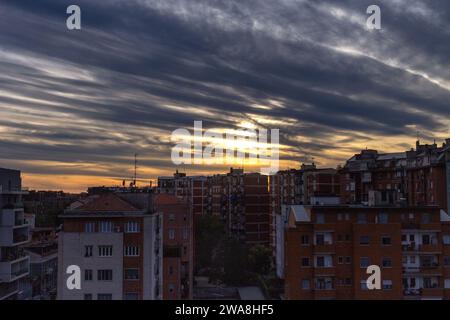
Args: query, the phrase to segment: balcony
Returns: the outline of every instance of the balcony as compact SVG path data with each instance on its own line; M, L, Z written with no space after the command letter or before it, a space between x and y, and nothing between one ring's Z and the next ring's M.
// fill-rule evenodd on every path
M430 253L434 252L438 253L442 252L442 245L441 245L436 242L429 244L423 244L419 245L419 251L425 253Z
M3 282L11 282L16 280L29 274L29 263L30 261L29 256L24 256L12 261L0 262L0 280Z
M324 242L322 243L318 243L314 245L314 253L335 253L335 245L331 242Z
M434 286L422 289L422 299L427 298L438 299L442 299L444 291L443 288L438 286L438 284L435 284Z
M6 194L21 195L28 194L28 188L24 188L17 186L13 186L8 188L3 186L4 185L0 185L0 194Z
M334 266L322 267L317 266L317 267L314 268L314 275L317 276L323 276L321 277L330 276L334 276L336 272L336 268Z
M25 225L19 226L0 227L0 246L10 247L15 246L21 245L26 243L30 241L29 227L26 223Z
M15 247L11 247L13 248L2 248L1 253L0 263L7 262L13 262L22 258L26 257L26 255L25 251L21 248Z
M422 294L422 289L404 289L403 293L404 297L409 298L420 297Z
M419 251L419 245L418 245L414 243L410 243L408 244L402 244L402 251L407 252L414 252Z
M18 293L18 287L17 282L12 282L14 283L4 283L0 284L0 300L5 300L12 297L13 296L17 293Z

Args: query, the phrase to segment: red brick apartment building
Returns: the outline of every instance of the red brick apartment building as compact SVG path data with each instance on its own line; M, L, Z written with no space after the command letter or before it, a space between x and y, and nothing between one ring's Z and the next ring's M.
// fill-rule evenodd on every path
M349 159L332 181L339 180L340 188L330 189L338 192L338 197L324 193L308 203L295 203L295 197L286 197L287 189L302 194L305 201L308 188L308 178L296 179L303 181L299 191L291 172L279 172L271 181L272 212L275 216L274 240L277 275L285 280L286 298L291 299L450 299L450 223L448 213L450 209L450 138L441 145L416 143L416 148L405 152L382 154L375 150L365 150ZM365 289L364 280L369 276L364 273L366 264L378 265L382 268L383 290L373 291ZM287 173L291 178L286 179Z
M200 176L188 177L183 173L177 173L172 177L158 177L158 192L173 194L179 198L188 199L195 217L201 214L210 214L220 216L226 224L226 231L231 235L250 245L262 244L269 245L270 205L270 198L268 182L268 177L257 173L244 173L244 170L231 168L229 173L204 177Z
M285 239L285 294L287 299L450 299L450 220L447 214L436 207L396 208L390 207L344 206L297 206L291 208ZM368 290L365 284L367 266L376 264L381 267L382 290Z
M276 262L278 276L283 279L283 267L282 252L284 249L284 237L283 228L287 223L287 211L291 205L318 204L336 204L340 203L340 179L338 171L330 168L322 169L318 169L314 163L310 164L302 164L300 169L292 169L284 171L279 171L277 174L270 177L270 203L271 207L270 224L270 242L273 249L274 256L278 257Z
M229 173L225 175L218 175L211 177L213 204L214 210L219 210L221 216L225 222L228 233L240 240L249 245L269 245L270 223L270 198L268 182L268 177L257 173L244 173L243 169L235 169L231 168Z
M450 139L445 142L440 148L437 144L427 145L421 145L419 141L416 142L416 148L405 152L382 154L375 150L365 150L349 159L340 172L341 184L341 203L348 204L370 204L423 206L435 205L448 211L449 207L447 200L448 194L446 187L448 179L449 162L448 158Z
M92 196L73 206L62 215L63 229L59 234L58 255L58 299L67 300L115 300L162 299L162 261L161 257L162 249L160 216L150 210L151 194L147 193L123 193L104 193ZM66 268L71 265L80 266L82 275L81 290L69 290L66 285Z
M172 194L189 202L192 208L193 215L201 215L207 213L209 209L208 204L209 192L207 177L203 176L188 176L184 173L180 173L176 171L173 176L162 177L158 177L158 185L157 189L158 193L163 193Z
M162 215L163 245L163 266L162 270L163 280L163 300L192 299L193 289L193 263L194 259L193 254L194 241L192 211L188 202L181 199L173 195L165 193L155 195L154 199L155 213Z

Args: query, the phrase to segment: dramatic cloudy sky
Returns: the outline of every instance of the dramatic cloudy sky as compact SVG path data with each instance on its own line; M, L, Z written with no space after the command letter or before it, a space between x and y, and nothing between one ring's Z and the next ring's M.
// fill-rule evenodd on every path
M25 185L34 188L80 190L89 185L112 184L132 176L133 153L139 153L139 176L145 180L172 173L175 167L170 160L170 133L177 128L192 128L194 120L202 120L205 128L233 128L252 127L281 128L282 167L296 167L301 161L313 159L322 166L335 166L363 148L375 148L387 152L407 149L413 146L418 130L423 141L429 142L449 137L450 91L450 2L446 0L353 0L280 0L276 1L256 0L70 0L0 0L0 166L22 169ZM66 7L77 3L82 9L82 31L69 31L66 27ZM376 3L382 8L382 31L366 30L366 8ZM188 174L225 170L211 167L194 168L186 166Z

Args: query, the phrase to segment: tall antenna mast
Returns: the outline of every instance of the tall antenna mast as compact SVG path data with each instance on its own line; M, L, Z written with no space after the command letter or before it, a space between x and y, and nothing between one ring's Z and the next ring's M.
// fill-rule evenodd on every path
M137 179L137 156L138 156L135 152L134 157L134 178L133 183L134 187L136 187Z

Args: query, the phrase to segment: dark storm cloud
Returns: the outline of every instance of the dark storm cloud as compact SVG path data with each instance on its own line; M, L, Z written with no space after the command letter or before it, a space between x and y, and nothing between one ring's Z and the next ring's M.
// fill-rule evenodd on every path
M378 1L382 9L383 30L374 32L365 29L366 9L373 1L216 1L196 0L76 1L82 9L82 31L68 31L65 27L65 9L72 1L7 1L0 3L0 145L4 159L99 163L111 166L111 176L116 176L118 167L128 164L134 151L148 156L143 165L156 168L170 168L170 131L180 127L192 127L194 120L203 120L206 127L234 128L242 121L251 121L266 127L282 127L282 141L292 152L285 159L299 159L307 153L319 159L325 150L337 150L350 153L359 142L372 143L379 137L414 137L418 129L426 137L448 135L450 90L449 39L450 4L446 1ZM35 166L33 172L50 173L48 166ZM329 153L325 158L340 160L343 156Z

